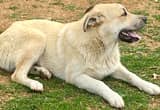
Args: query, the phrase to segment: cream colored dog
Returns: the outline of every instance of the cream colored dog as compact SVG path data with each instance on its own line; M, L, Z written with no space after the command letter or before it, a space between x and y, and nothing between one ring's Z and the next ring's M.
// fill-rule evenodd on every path
M13 72L11 79L16 82L24 85L34 90L39 91L43 91L43 85L39 82L29 78L27 76L28 73L33 66L39 71L43 72L49 79L52 74L68 82L88 91L99 95L109 102L111 106L119 108L124 107L124 102L121 96L116 93L100 80L109 75L115 78L124 80L124 81L128 82L142 90L152 95L156 95L160 94L160 87L156 85L149 82L143 80L131 72L130 72L121 64L120 59L120 55L118 45L119 40L130 42L138 41L140 38L134 31L138 30L144 26L146 21L146 17L129 13L126 8L119 4L99 4L87 9L87 10L83 18L77 21L65 24L60 23L52 21L44 20L35 20L19 21L14 23L5 31L0 35L0 67L8 71Z

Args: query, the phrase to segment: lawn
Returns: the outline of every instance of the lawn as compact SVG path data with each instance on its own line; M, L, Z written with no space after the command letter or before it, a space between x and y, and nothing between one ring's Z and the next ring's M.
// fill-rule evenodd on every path
M68 22L79 19L83 14L86 8L97 3L103 3L116 2L124 4L128 9L130 11L137 14L142 14L148 17L148 22L145 28L144 28L138 33L143 37L141 41L137 43L132 44L122 43L120 44L121 52L121 60L124 65L130 70L135 73L142 78L160 85L160 79L153 79L152 74L160 74L160 1L150 0L134 0L130 1L124 0L64 0L0 0L0 32L2 32L13 22L17 20L32 19L41 19L39 18L54 20L61 22ZM95 95L71 85L55 77L49 80L44 79L38 76L30 75L33 79L38 80L44 84L45 91L41 93L34 92L27 88L21 85L10 81L10 74L0 70L0 110L113 110L105 100L99 96ZM113 79L109 77L103 80L107 85L120 94L123 98L125 102L125 110L160 110L160 96L151 96L133 87L128 84L118 80Z

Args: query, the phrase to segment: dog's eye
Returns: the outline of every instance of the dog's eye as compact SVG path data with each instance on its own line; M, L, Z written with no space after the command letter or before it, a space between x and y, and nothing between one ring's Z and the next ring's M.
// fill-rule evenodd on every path
M123 8L124 13L120 16L127 16L127 13L125 9Z

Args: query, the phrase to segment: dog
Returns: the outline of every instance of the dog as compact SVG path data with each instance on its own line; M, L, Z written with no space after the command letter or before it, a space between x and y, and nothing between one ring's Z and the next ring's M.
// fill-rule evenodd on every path
M86 90L90 92L98 95L102 97L112 106L118 108L124 107L124 102L121 96L110 88L104 83L100 80L105 77L110 76L114 78L123 80L144 91L152 95L160 95L160 88L159 86L146 81L140 78L133 73L127 70L120 61L120 54L118 45L120 40L122 41L130 43L138 41L141 37L135 32L140 29L146 24L147 18L141 15L136 15L129 12L127 10L123 5L115 3L110 4L98 4L94 6L87 9L84 16L80 20L65 24L53 21L45 20L31 20L19 21L15 22L5 31L0 35L0 68L7 70L9 72L14 72L11 76L11 80L26 86L33 90L38 91L43 91L43 85L39 82L28 77L29 71L33 68L42 73L49 78L53 75L65 81L78 87Z

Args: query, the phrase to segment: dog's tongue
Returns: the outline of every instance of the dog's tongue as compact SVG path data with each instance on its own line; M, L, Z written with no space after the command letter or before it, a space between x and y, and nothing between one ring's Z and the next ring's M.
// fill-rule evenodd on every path
M134 38L141 39L141 35L140 37L136 32L128 32L128 35Z

